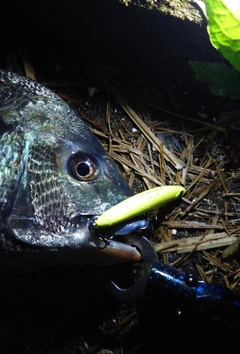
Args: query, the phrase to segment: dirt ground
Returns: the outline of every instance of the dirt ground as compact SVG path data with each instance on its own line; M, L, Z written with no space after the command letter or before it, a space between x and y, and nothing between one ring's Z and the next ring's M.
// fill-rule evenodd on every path
M185 272L194 268L197 279L208 283L215 282L240 294L238 253L230 259L222 260L223 250L237 239L239 232L239 209L240 161L238 156L239 146L239 102L210 94L207 88L196 81L187 60L225 61L212 47L208 39L205 20L201 12L188 1L102 1L102 7L93 1L83 4L80 15L75 1L73 8L65 6L68 2L62 1L58 8L51 0L45 9L37 0L34 8L25 0L11 20L21 24L19 32L10 42L2 49L0 67L15 70L15 60L26 72L36 74L37 80L52 89L74 106L119 166L126 179L135 192L166 184L183 183L187 189L186 195L178 202L155 212L151 217L156 220L155 231L150 237L160 261ZM139 300L128 303L117 301L107 293L100 279L98 268L78 267L53 267L32 273L2 276L0 338L2 353L96 354L101 353L159 353L162 349L192 351L194 342L215 351L228 341L228 349L233 350L240 320L231 313L221 313L222 307L216 314L183 304L181 299L162 290L149 291ZM120 265L110 271L121 278L129 277L129 266ZM29 31L34 32L34 43L30 43Z

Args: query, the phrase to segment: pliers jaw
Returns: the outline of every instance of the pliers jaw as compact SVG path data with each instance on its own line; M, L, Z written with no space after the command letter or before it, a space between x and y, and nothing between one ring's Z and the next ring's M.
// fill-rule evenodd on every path
M151 243L147 238L134 236L133 237L129 236L132 244L138 249L142 256L140 263L141 267L141 274L132 286L125 288L121 287L111 280L107 278L106 286L108 291L113 297L119 301L126 302L130 302L143 297L151 274L154 263L156 262L158 258L156 253Z

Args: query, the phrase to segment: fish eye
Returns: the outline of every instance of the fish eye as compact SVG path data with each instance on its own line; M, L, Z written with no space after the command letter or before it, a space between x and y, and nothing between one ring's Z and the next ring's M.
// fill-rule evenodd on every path
M98 163L97 159L92 156L88 154L80 153L76 153L71 156L68 161L68 168L71 175L76 179L80 181L90 181L94 179L95 179L99 172Z

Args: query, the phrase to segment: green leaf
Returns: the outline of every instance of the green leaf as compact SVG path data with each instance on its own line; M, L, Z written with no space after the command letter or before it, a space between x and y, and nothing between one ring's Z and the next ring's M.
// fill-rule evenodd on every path
M224 97L228 96L232 99L236 99L240 98L240 76L238 72L233 68L221 63L200 62L194 61L189 61L190 65L194 71L196 79L200 82L207 83L209 88L210 92L216 95Z
M238 237L235 241L224 250L222 254L222 260L228 260L233 259L239 257L240 253L240 238Z
M222 54L233 66L236 70L240 71L240 0L205 0L206 9L208 21L208 31L211 42L214 47L219 50Z

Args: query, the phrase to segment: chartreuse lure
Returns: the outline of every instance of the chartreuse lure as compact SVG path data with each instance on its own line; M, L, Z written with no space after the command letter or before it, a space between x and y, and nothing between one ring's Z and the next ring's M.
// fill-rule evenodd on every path
M185 186L177 185L171 186L163 186L154 188L140 193L126 199L109 209L98 217L95 221L95 227L96 229L104 227L112 226L134 217L145 213L157 207L160 207L183 196L186 192Z

